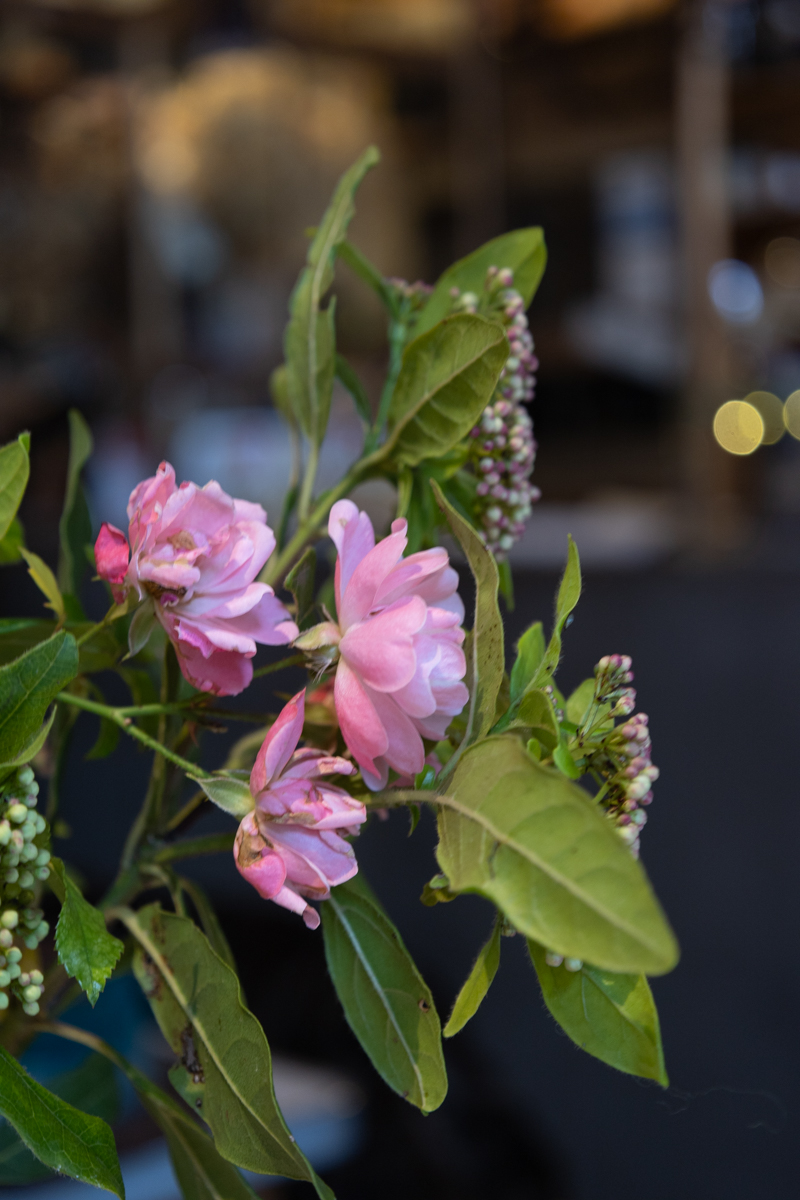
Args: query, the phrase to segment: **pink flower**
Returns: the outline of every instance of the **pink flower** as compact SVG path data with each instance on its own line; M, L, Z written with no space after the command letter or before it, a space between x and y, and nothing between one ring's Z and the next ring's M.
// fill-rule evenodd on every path
M370 518L347 499L334 504L329 517L329 533L339 552L334 581L339 625L331 640L339 639L339 658L335 683L335 702L342 734L372 791L386 786L389 768L412 777L424 768L425 755L422 738L442 740L452 717L461 712L469 696L463 678L467 669L462 648L464 607L457 593L458 577L442 547L401 557L407 544L405 519L393 521L391 534L376 545Z
M355 834L366 819L365 805L328 781L329 776L354 774L357 768L347 760L312 749L295 750L303 729L305 698L302 690L285 706L263 742L249 779L256 809L242 820L235 840L234 855L237 869L261 896L303 916L306 925L314 930L320 923L319 915L303 898L328 899L331 888L354 876L358 870L353 849L339 834Z
M131 588L150 608L152 616L160 621L175 648L184 677L199 690L220 695L238 694L251 682L256 643L275 645L288 643L298 635L297 627L268 585L254 581L275 547L275 539L260 505L232 499L213 481L202 488L186 481L177 488L173 466L162 462L155 476L140 483L132 493L128 505L130 553L123 532L105 523L94 546L99 575L110 583L118 603Z

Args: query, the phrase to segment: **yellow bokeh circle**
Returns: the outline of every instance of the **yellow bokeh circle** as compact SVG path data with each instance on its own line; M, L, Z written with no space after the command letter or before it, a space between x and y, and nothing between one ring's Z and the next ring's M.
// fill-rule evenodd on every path
M729 453L739 455L748 455L754 452L763 441L765 430L764 421L758 409L746 401L733 400L725 403L718 409L714 417L713 428L714 436L721 447Z
M789 433L800 441L800 389L791 393L785 402L783 413L784 422Z
M759 412L764 424L763 444L773 444L779 441L786 431L786 427L784 423L784 408L783 404L777 395L766 391L755 391L744 397L744 403L752 405Z

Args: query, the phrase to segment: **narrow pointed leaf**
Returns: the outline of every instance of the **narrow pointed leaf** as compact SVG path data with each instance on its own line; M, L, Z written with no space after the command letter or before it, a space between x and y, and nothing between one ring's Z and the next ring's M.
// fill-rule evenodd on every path
M54 698L76 675L78 668L78 651L75 639L71 634L62 631L35 646L24 654L0 668L0 762L11 762L34 739L42 726L47 708Z
M0 539L4 539L9 531L18 509L26 488L29 476L29 465L28 438L23 435L15 441L0 448Z
M522 295L527 309L531 301L545 269L547 255L543 232L540 227L531 227L512 231L493 239L469 255L450 266L441 276L418 319L416 329L421 333L433 327L452 310L451 288L456 287L461 291L471 291L480 295L484 287L487 270L491 266L512 268L514 275L514 286Z
M540 689L535 689L525 694L520 705L518 716L520 722L532 729L535 737L551 752L555 749L559 742L560 732L552 702L546 694Z
M308 547L302 556L289 573L286 578L284 586L294 597L296 608L296 621L302 632L311 622L314 604L316 569L316 553L313 547Z
M504 631L498 603L498 575L495 560L475 530L446 500L438 484L432 480L432 486L437 503L444 514L452 532L464 552L475 580L476 592L475 621L468 658L468 673L467 680L470 692L468 724L465 745L482 737L494 723L497 698L503 682L504 666Z
M67 873L61 860L53 857L50 864L55 886L62 904L56 931L56 947L59 959L69 975L79 983L90 1003L94 1006L124 949L123 943L107 931L103 915L85 899Z
M621 1071L657 1081L664 1087L668 1087L658 1016L650 987L644 975L616 974L584 964L578 972L570 972L564 966L550 967L546 961L546 950L530 939L528 945L541 987L544 1000L551 1014L572 1040L588 1053Z
M578 603L582 586L580 563L577 548L570 534L568 538L568 559L556 599L555 625L546 652L530 686L541 687L549 683L558 665L561 654L563 632L568 618Z
M49 1090L62 1100L79 1108L82 1112L111 1121L115 1119L118 1108L118 1099L114 1068L108 1060L93 1053L77 1068L54 1078L49 1084ZM33 1155L10 1124L0 1125L0 1186L25 1184L51 1177L50 1168Z
M162 911L156 903L136 912L123 911L120 915L139 944L134 959L134 972L150 1003L161 1030L179 1059L169 1076L174 1086L210 1126L218 1152L229 1161L256 1172L309 1180L323 1200L331 1200L332 1193L318 1177L291 1136L275 1101L269 1045L260 1024L243 1004L239 983L233 971L215 954L203 933L190 919Z
M21 549L24 545L24 531L18 518L14 517L4 537L0 538L0 564L4 565L19 562L22 556Z
M508 342L500 325L473 314L460 314L449 318L413 341L406 347L388 415L389 435L381 451L382 457L390 457L399 465L415 466L425 459L442 457L466 436L488 404L509 354Z
M0 1114L6 1118L32 1153L49 1168L91 1185L111 1192L124 1200L124 1187L112 1131L105 1121L85 1113L58 1097L35 1081L5 1049L0 1048Z
M545 643L542 622L534 622L518 640L516 658L510 675L510 688L512 704L519 700L533 679L545 653Z
M384 1081L408 1101L428 1113L439 1106L446 1095L447 1081L441 1046L440 1024L431 993L420 975L399 934L364 881L358 876L333 890L331 898L322 905L322 921L327 965L350 1027Z
M530 757L517 739L507 735L491 737L465 752L440 802L438 860L453 892L475 891L492 900L516 929L566 957L578 958L615 972L661 974L673 968L678 956L677 944L639 861L634 859L609 822L584 791L554 769L544 767Z
M59 623L64 623L67 615L63 598L54 574L44 561L37 555L22 546L20 553L28 565L28 572L36 585L46 598L45 606L53 611Z
M595 689L595 678L587 678L567 697L565 712L567 719L575 725L581 724L594 697Z
M235 960L216 913L204 889L195 881L181 877L179 881L181 889L189 896L195 908L204 932L212 948L222 961L235 972L237 968Z
M58 582L63 592L77 598L82 580L88 565L83 547L92 543L92 530L88 508L81 482L81 473L93 449L92 435L85 421L79 412L74 409L69 412L70 444L65 499L59 526L60 542L60 553L58 571Z
M369 426L372 419L372 412L370 403L363 385L358 375L347 360L341 354L337 354L335 360L335 372L336 376L352 397L358 414L365 426Z
M254 807L255 802L251 793L249 785L246 781L228 777L198 778L193 777L193 781L197 783L213 803L224 811L240 820L250 812Z
M477 1011L487 993L499 966L501 942L501 920L497 919L487 942L482 948L470 973L455 1001L452 1012L443 1032L444 1037L451 1037L460 1031Z

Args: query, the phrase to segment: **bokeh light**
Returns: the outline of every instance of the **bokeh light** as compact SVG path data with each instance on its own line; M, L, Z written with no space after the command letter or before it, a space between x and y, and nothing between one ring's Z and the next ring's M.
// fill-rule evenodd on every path
M721 316L727 321L733 324L751 324L758 320L763 310L763 293L758 277L751 267L741 261L729 259L718 262L711 267L708 277L708 291L713 304Z
M762 442L764 435L764 422L758 409L746 401L733 400L725 403L718 409L715 415L713 425L714 436L721 447L729 453L737 455L748 455L754 452Z
M789 433L800 441L800 388L790 394L785 402L783 412L784 422Z
M765 268L770 278L776 283L785 288L800 288L800 239L789 237L779 237L770 241L765 250Z
M763 444L773 444L779 441L786 431L786 427L784 423L784 407L779 397L772 393L765 391L754 391L745 397L744 403L749 404L758 410L764 425Z

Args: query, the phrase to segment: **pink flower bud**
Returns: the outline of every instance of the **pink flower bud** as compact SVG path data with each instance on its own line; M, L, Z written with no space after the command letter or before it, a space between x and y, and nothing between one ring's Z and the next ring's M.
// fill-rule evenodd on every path
M124 597L126 589L121 587L128 567L130 552L126 537L119 529L107 523L103 523L95 544L95 561L99 576L110 584L116 602L120 603Z

